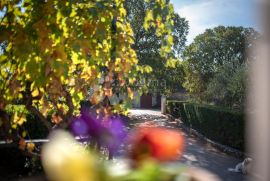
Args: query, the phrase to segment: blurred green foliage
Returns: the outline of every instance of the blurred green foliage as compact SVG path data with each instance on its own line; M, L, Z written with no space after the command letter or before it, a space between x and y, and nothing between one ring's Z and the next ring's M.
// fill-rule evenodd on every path
M180 62L181 56L186 44L186 38L188 33L189 27L187 20L175 12L172 17L173 23L171 27L172 33L172 37L168 37L164 38L157 35L154 28L151 28L146 32L143 26L144 18L152 7L152 4L145 3L145 0L126 0L124 5L125 5L127 12L127 19L130 23L134 33L134 43L133 47L137 54L139 61L139 65L145 66L149 66L152 68L152 72L150 74L148 73L141 74L140 80L146 82L142 86L144 91L155 92L169 94L178 90L182 88L182 84L184 80L183 71L183 67ZM173 46L170 55L172 55L173 59L169 59L161 56L160 49L164 41L173 41Z
M202 34L198 35L190 45L185 48L184 55L184 60L183 64L185 72L185 79L184 86L188 91L193 99L203 102L212 103L218 105L241 108L243 108L244 104L246 89L246 84L248 80L247 73L249 64L253 61L254 57L253 56L248 56L247 52L251 50L254 46L255 41L259 38L259 33L251 28L218 26L212 29L208 29Z

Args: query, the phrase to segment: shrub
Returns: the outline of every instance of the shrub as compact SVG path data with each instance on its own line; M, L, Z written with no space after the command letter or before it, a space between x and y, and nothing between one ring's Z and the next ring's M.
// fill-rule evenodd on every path
M244 151L245 142L244 140L245 132L244 134L245 127L244 114L241 112L235 111L227 108L200 104L190 102L172 101L167 101L167 112L173 116L177 118L181 118L184 124L196 130L208 138L212 140L231 147Z

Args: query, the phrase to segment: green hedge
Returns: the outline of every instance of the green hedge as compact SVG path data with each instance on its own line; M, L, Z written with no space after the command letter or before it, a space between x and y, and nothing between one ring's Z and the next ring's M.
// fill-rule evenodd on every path
M181 118L182 121L188 126L196 130L208 138L219 143L244 151L245 145L244 137L245 135L244 131L245 127L244 113L243 113L226 108L199 104L195 103L188 102L174 101L167 101L167 113L168 113L177 118Z

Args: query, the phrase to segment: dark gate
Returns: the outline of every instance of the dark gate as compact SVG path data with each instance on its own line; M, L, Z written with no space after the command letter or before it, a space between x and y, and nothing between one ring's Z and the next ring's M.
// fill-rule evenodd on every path
M141 106L140 104L141 108L152 108L152 95L150 94L145 95L147 94L143 94L140 99Z

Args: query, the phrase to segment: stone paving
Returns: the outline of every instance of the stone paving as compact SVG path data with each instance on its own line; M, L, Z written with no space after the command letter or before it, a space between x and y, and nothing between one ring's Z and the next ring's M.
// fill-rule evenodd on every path
M148 126L157 125L162 127L178 129L182 131L186 138L186 148L184 153L182 157L179 161L187 165L192 166L204 168L219 176L222 180L227 181L241 181L247 179L241 173L237 173L229 172L228 168L234 167L236 164L242 161L236 158L223 153L217 150L211 146L195 137L185 132L180 128L179 123L169 119L167 116L161 114L159 110L145 110L135 109L131 110L129 116L131 120L129 122L128 129L135 128L139 126Z

